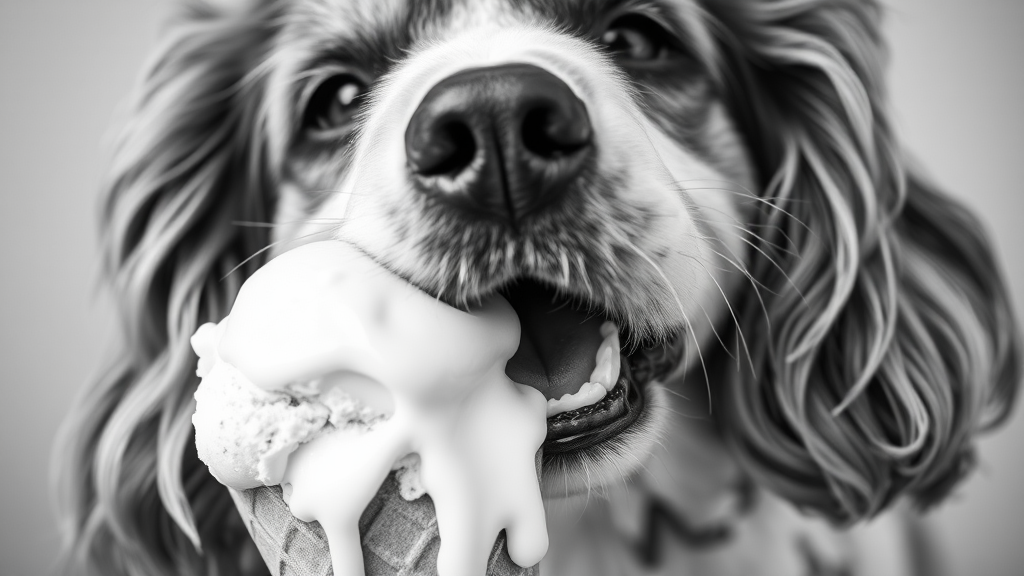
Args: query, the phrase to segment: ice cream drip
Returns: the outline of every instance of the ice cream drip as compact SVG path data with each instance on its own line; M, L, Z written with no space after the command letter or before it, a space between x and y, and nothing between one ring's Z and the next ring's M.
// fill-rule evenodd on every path
M240 490L259 483L282 483L292 514L303 521L318 521L327 535L336 576L364 574L357 521L393 466L413 453L419 455L419 482L434 502L441 542L437 568L439 576L482 576L496 536L506 529L510 558L521 566L533 566L546 554L548 540L534 457L546 437L546 399L538 390L510 381L503 370L519 345L520 325L508 302L496 296L468 312L452 308L423 293L354 248L339 242L320 242L303 246L271 260L244 284L229 315L220 324L201 327L193 339L204 381L228 377L259 389L252 394L269 402L290 391L288 408L301 404L304 393L320 409L303 411L300 425L274 428L272 459L250 468L220 463L219 452L235 450L237 438L211 438L218 416L200 406L196 413L197 445L215 477ZM337 402L338 390L354 402ZM257 480L249 468L265 474ZM311 433L322 419L322 429Z

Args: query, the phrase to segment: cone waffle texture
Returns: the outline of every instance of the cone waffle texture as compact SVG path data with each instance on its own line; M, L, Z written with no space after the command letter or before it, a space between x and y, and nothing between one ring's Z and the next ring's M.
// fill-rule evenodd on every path
M432 501L425 495L411 503L401 497L393 473L386 480L364 511L359 523L366 576L435 576L440 539ZM272 576L333 576L327 536L317 522L306 523L292 516L282 497L281 487L273 486L240 491L231 490L232 496ZM503 531L499 536L489 558L487 576L539 576L538 567L522 568L509 559L505 544L505 535Z

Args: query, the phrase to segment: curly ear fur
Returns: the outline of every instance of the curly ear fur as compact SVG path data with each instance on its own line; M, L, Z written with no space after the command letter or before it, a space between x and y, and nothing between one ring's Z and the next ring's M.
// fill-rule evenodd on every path
M722 90L748 141L761 175L765 209L754 215L751 229L760 235L750 270L763 289L764 307L752 293L739 327L752 345L751 370L732 375L719 392L721 427L757 480L799 505L845 523L874 515L903 492L925 506L943 498L972 465L974 434L1004 419L1012 405L1021 373L1018 335L1007 292L982 227L962 206L905 175L883 100L879 6L865 0L777 0L757 2L731 0L709 3L708 10L717 21L723 58Z
M106 191L102 228L107 276L119 308L124 346L118 361L105 376L84 391L63 430L58 476L65 545L65 571L84 574L183 575L238 573L238 551L248 538L226 491L216 483L196 457L190 416L194 410L193 393L198 383L189 337L200 323L224 317L243 279L259 265L253 261L231 275L234 267L268 243L265 231L235 227L233 220L265 221L268 198L261 137L253 136L263 123L258 91L249 89L258 80L248 76L272 32L272 7L228 13L197 6L174 25L145 72L132 104L130 119L116 147Z

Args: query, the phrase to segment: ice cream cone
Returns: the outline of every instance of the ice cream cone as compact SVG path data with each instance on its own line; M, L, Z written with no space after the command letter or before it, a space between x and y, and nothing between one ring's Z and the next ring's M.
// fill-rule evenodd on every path
M366 576L436 576L436 562L440 541L434 508L429 496L425 495L414 501L406 501L400 494L393 472L385 481L362 515L359 523ZM280 485L239 491L231 490L232 496L256 545L273 576L331 576L333 572L327 537L317 522L306 523L293 517L283 499ZM505 547L505 535L503 531L495 543L488 561L487 576L539 576L538 567L522 568L511 560Z

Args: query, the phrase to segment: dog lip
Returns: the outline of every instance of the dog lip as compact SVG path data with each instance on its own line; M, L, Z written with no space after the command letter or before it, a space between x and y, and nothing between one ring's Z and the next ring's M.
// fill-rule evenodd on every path
M585 450L613 438L630 427L637 419L644 408L644 394L642 390L643 383L636 382L625 361L621 365L619 378L614 388L600 402L575 410L558 414L548 418L548 434L543 447L545 458L563 457L577 451Z
M556 464L563 469L567 461L582 457L580 453L613 439L630 428L640 417L645 409L646 388L649 383L661 380L675 370L681 358L685 332L679 331L671 341L621 355L620 371L616 386L599 402L576 410L558 414L548 418L548 434L543 447L545 464Z

